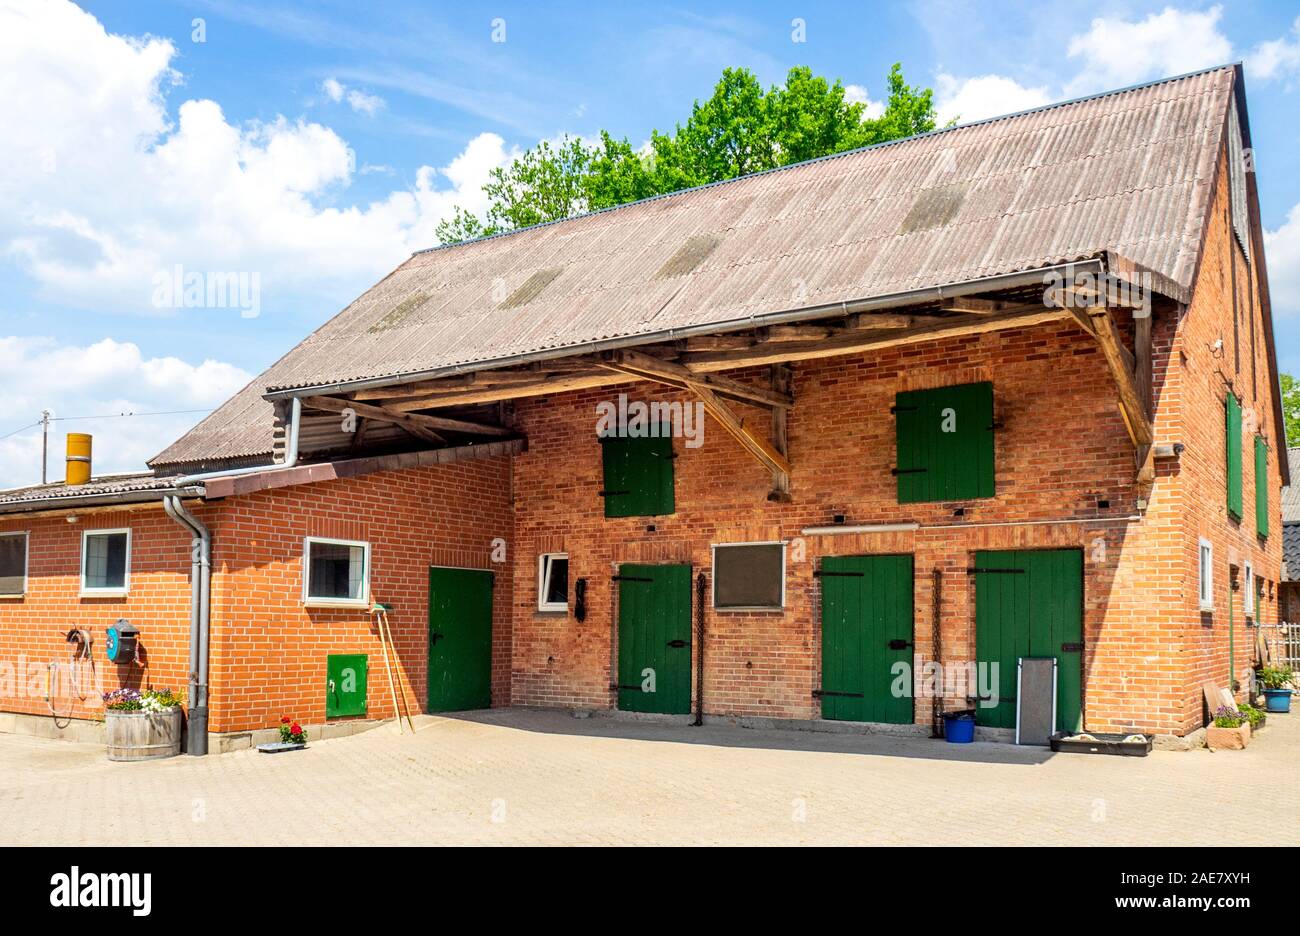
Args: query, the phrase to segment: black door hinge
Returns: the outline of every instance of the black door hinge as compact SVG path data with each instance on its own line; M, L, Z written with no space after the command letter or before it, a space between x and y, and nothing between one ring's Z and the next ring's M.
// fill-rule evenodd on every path
M895 414L899 412L915 412L919 410L919 407L915 406L904 406L894 405L890 407L890 413Z
M611 577L611 581L619 582L620 581L643 582L654 582L654 578L630 576L615 575Z
M929 468L911 468L907 469L893 468L890 473L895 476L899 475L921 473L927 473Z
M1066 642L1061 644L1061 653L1081 652L1084 648L1083 642Z
M613 683L608 687L613 691L619 691L623 690L630 691L644 691L641 685L637 684L631 685L625 685Z
M817 698L828 697L864 698L864 693L834 691L817 689L812 691L812 695Z
M1024 574L1027 570L1014 568L967 568L966 574Z
M888 648L892 650L901 650L913 646L913 642L900 639L893 639L888 642Z
M864 577L865 573L861 572L847 571L832 571L819 569L814 571L813 575L818 578L823 577Z
M598 492L598 496L603 497L619 496L626 495L631 492L627 490L602 490Z

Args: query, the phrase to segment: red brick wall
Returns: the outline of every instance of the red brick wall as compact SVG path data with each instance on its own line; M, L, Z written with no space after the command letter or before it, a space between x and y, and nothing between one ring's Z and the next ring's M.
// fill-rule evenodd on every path
M518 705L610 706L612 571L620 561L676 561L709 570L711 542L786 539L802 546L804 559L788 564L788 607L783 613L727 614L707 610L705 700L711 714L816 718L820 662L816 560L825 555L900 552L916 554L916 649L923 662L931 657L931 570L943 569L942 636L945 663L973 658L973 583L965 573L975 550L1077 546L1085 550L1086 720L1091 728L1177 730L1184 681L1179 672L1176 615L1153 629L1149 613L1149 570L1168 562L1153 550L1179 543L1174 486L1167 477L1157 482L1152 521L1129 524L1122 519L1135 513L1134 455L1116 406L1114 387L1094 342L1070 323L795 364L795 406L790 416L791 504L767 502L770 475L711 420L701 449L676 443L676 513L668 517L605 519L600 497L602 455L595 440L596 404L626 390L632 399L684 399L671 391L640 384L519 403L517 417L530 439L529 451L515 460L516 525L513 696ZM966 517L953 517L954 504L897 505L894 476L894 420L889 411L896 391L993 380L998 421L997 497L967 503ZM584 622L535 612L537 553L567 550L573 577L588 577L590 617ZM829 524L837 512L853 523L914 522L957 526L907 533L801 538L802 527ZM1108 523L986 527L978 524L1104 517ZM1168 315L1156 328L1161 368L1167 358L1172 322ZM766 432L769 416L760 410L739 408L751 426ZM1181 584L1176 573L1158 586L1165 600L1175 599ZM917 722L929 720L929 702L917 700ZM756 370L741 377L759 383L766 375Z
M1181 474L1185 492L1184 585L1182 606L1187 654L1184 717L1199 726L1202 709L1201 682L1228 685L1229 671L1244 688L1254 659L1255 630L1244 625L1241 591L1235 592L1231 627L1229 621L1228 566L1252 561L1256 574L1274 583L1281 577L1282 533L1280 506L1280 458L1285 458L1285 442L1278 438L1273 413L1274 387L1268 364L1256 274L1235 240L1230 227L1226 160L1220 161L1217 191L1202 265L1191 305L1180 324L1175 346L1184 415L1178 438L1186 444ZM1243 518L1238 522L1229 518L1226 506L1226 458L1224 432L1224 396L1230 383L1242 399ZM1255 512L1254 433L1263 433L1270 446L1269 473L1270 537L1257 537ZM1198 603L1198 541L1202 536L1214 543L1215 611L1202 615ZM1264 619L1275 622L1278 615L1277 584L1273 584L1273 600L1265 600ZM1217 354L1211 348L1216 340L1223 339L1223 351ZM1229 644L1235 644L1234 660L1229 664ZM1234 310L1234 264L1236 301Z
M426 703L428 567L435 564L489 569L492 538L509 538L508 465L505 457L455 463L434 468L415 468L305 486L277 489L231 499L216 507L210 523L216 542L211 687L213 732L273 726L284 713L304 721L323 722L326 656L335 652L369 654L368 717L391 717L393 712L380 641L369 614L362 610L307 608L301 603L303 538L309 536L362 540L371 543L371 596L396 607L390 617L402 690L414 711L422 711ZM508 669L510 580L498 574L495 592L493 699L508 699Z
M127 686L184 689L189 635L189 538L156 506L131 510L82 514L71 524L65 517L0 519L0 532L28 531L28 586L23 599L0 599L0 710L45 715L52 712L46 700L46 672L51 661L59 664L57 681L53 683L55 712L60 716L91 717L102 712L101 692ZM84 529L131 528L130 595L120 598L81 598L79 573ZM109 664L104 653L105 628L124 617L141 629L145 665L128 667ZM78 666L78 689L71 684L70 650L63 634L74 626L89 631L93 639L94 670L84 663Z
M509 469L505 457L404 470L261 492L192 508L214 534L210 675L210 731L223 732L275 726L284 713L305 722L323 722L326 655L333 653L369 653L368 718L393 715L380 641L365 610L305 608L301 600L303 538L311 535L370 542L373 597L396 606L390 617L400 682L414 712L425 708L427 657L427 571L430 564L491 569L491 540L510 536ZM29 595L22 601L0 601L0 662L26 657L37 661L42 695L32 698L0 688L0 709L46 715L42 671L46 660L68 658L60 632L74 623L94 631L96 666L111 689L120 684L184 687L188 655L189 538L159 509L91 514L72 526L61 518L0 522L0 530L31 529ZM77 597L80 530L86 526L133 528L130 596L123 599L81 599ZM499 574L495 585L493 698L503 703L509 696L511 576ZM123 616L140 626L149 665L144 669L111 666L103 658L103 627ZM90 718L102 712L96 692L72 714ZM68 714L66 700L60 700L59 715Z

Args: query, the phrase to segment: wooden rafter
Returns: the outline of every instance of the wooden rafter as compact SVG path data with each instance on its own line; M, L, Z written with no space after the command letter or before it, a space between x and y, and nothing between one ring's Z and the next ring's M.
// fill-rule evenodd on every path
M711 389L696 383L690 389L703 403L706 411L734 438L767 468L777 474L788 476L790 468L787 458L771 444L746 428L743 423Z
M724 376L699 374L681 365L634 350L617 350L602 354L601 366L611 370L685 389L703 386L712 390L720 396L767 407L788 407L794 404L790 394L752 386Z
M306 407L341 413L350 409L359 417L395 424L405 429L417 428L433 434L440 430L502 437L512 435L512 430L500 426L438 416L400 413L383 407L355 401L323 396L305 398L303 403ZM432 441L442 441L440 436Z

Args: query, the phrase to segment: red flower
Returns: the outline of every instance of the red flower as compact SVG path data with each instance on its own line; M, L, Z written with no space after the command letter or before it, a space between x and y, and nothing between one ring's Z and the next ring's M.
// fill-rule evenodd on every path
M291 722L290 716L284 716L280 719L282 723L287 724Z
M293 723L290 730L292 734L296 735L301 733L302 729L298 723Z

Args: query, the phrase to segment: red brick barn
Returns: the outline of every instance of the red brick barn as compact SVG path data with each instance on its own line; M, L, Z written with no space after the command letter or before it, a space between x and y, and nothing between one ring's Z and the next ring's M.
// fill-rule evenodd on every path
M108 682L187 684L227 746L289 714L316 725L393 715L372 604L390 604L400 687L412 707L433 711L514 705L928 730L938 711L971 708L994 736L1015 724L1020 657L1056 660L1056 727L1187 736L1204 725L1203 684L1245 688L1253 662L1255 621L1275 619L1282 557L1279 490L1288 478L1260 221L1241 68L1226 67L882 145L413 256L153 461L149 476L12 492L0 499L12 597L0 599L0 654L69 670L67 628L101 631L120 616L140 626L145 665L96 665ZM29 716L93 716L95 700L51 700L0 685L0 708ZM338 658L366 655L368 686L338 701ZM210 598L194 622L190 576L204 576L202 530L208 531Z

